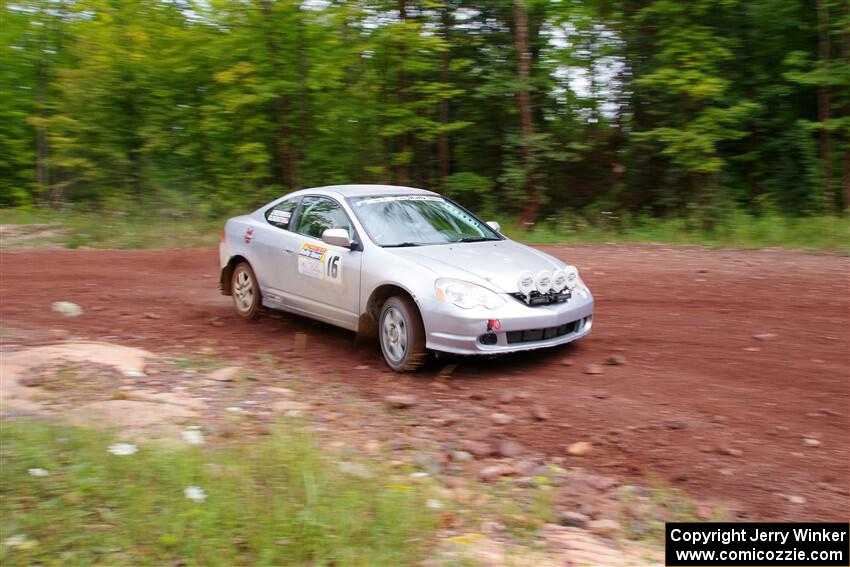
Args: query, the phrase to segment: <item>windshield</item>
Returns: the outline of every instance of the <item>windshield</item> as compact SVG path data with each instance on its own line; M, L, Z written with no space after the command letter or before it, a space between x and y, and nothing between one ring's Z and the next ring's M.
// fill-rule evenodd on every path
M353 210L373 241L380 246L389 247L435 245L456 242L473 242L491 240L501 240L499 234L461 207L441 197L426 195L397 195L393 196L373 196L348 198Z

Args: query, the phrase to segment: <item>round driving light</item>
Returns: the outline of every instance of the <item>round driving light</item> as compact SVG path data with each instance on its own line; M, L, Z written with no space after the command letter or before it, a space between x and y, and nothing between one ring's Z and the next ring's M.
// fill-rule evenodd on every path
M537 289L541 294L545 294L550 292L552 288L552 276L551 272L545 270L538 273L535 279L535 284Z
M554 272L552 276L552 290L558 293L562 292L565 288L567 284L567 276L564 271L559 269Z
M577 286L579 281L578 271L574 266L569 266L564 269L566 280L566 287L571 290Z
M531 293L534 289L534 275L531 271L527 271L520 274L517 284L518 285L518 289L522 294L527 295Z
M484 345L495 345L498 340L496 333L489 332L479 336L479 342Z

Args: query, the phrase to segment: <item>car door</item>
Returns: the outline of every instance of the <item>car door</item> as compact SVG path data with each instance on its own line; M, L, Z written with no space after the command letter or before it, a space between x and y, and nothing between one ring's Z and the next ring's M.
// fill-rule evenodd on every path
M298 203L298 197L282 200L265 210L263 214L265 222L260 221L256 223L249 238L255 260L253 268L261 286L264 302L277 306L285 303L284 298L287 292L287 281L286 274L291 273L295 265L295 257L285 253L289 225Z
M301 201L290 230L291 237L287 239L288 253L295 256L295 264L292 282L293 301L305 312L315 317L346 328L356 329L359 316L360 271L362 253L358 244L352 250L327 244L321 240L322 233L328 228L338 228L347 230L351 239L359 244L359 238L346 212L336 200L325 196L304 196Z

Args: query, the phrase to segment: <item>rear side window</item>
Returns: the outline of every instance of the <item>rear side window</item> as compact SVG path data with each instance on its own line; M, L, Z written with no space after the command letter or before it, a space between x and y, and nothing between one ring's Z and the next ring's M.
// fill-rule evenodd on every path
M354 234L346 213L339 204L330 199L322 197L303 197L296 225L293 230L298 233L320 239L325 229L336 228L345 229L349 234L349 238Z
M298 202L298 199L287 199L270 208L265 212L265 216L268 223L276 227L283 229L289 229L290 220Z

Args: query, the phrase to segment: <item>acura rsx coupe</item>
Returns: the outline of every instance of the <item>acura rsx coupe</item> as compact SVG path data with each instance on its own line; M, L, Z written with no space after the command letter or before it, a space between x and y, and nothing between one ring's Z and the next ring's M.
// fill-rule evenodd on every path
M355 331L360 336L377 337L386 362L394 371L412 371L422 365L430 352L470 355L490 355L555 346L581 338L591 331L594 299L574 266L502 236L498 223L486 223L453 201L429 190L377 185L342 185L300 190L280 198L247 215L227 220L219 248L221 293L232 296L237 313L245 319L255 318L262 307L298 314Z

